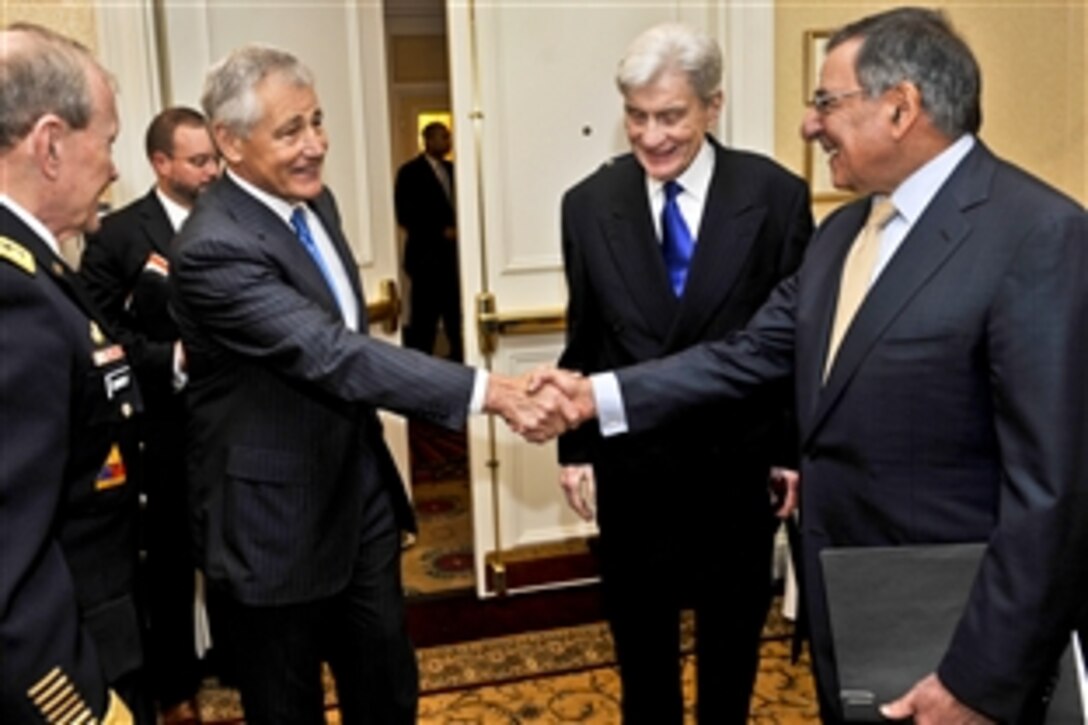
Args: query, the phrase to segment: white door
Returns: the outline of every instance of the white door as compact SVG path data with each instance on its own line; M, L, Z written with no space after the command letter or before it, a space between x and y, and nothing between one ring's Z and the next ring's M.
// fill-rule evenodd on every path
M457 164L458 218L466 326L466 353L471 363L514 375L558 359L564 335L553 323L561 319L566 297L560 249L559 204L563 191L628 146L622 128L621 101L612 79L617 62L632 37L656 22L681 19L701 27L745 60L745 75L729 98L743 97L744 116L726 111L718 137L768 152L773 130L771 62L773 6L734 9L730 3L681 2L644 5L618 0L580 4L508 0L454 0L447 3L452 98ZM594 532L569 511L558 488L554 443L542 447L521 443L500 421L477 419L470 424L470 452L478 593L482 596L571 582L516 581L510 564L522 561L525 553ZM511 332L528 329L530 334L499 334L492 353L482 352L474 310L487 306ZM767 83L759 89L752 84L752 76Z
M389 281L397 279L398 269L389 141L383 15L380 3L295 3L288 6L260 8L233 0L207 0L197 3L160 3L164 31L160 53L165 65L163 94L166 104L198 105L207 67L238 46L250 43L266 43L292 52L314 72L331 145L325 163L325 181L336 194L346 235L352 245L372 313L371 334L396 343L397 337L373 319L390 307L379 302L389 296ZM383 414L387 437L404 479L408 481L406 428L401 417Z

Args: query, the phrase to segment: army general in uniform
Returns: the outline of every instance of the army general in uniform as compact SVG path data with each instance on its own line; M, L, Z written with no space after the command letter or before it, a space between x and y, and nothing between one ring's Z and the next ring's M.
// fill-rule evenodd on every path
M4 78L0 116L0 653L0 722L11 724L46 722L133 722L132 712L140 712L137 679L141 664L138 623L133 592L135 498L125 476L123 453L118 444L122 423L140 404L124 354L86 300L73 273L59 257L59 240L97 227L96 199L117 175L109 153L119 126L109 77L82 46L40 27L16 24L3 30L0 39L0 74Z

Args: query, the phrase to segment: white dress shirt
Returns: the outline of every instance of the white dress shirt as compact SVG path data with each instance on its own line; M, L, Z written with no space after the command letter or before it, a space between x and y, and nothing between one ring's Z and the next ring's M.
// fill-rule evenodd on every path
M6 194L0 194L0 204L6 207L17 217L41 238L57 257L61 258L59 243L51 231L31 213Z

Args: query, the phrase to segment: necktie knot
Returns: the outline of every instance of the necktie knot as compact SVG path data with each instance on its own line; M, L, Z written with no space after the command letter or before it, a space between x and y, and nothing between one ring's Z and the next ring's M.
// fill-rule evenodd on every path
M885 198L872 205L866 224L867 227L871 227L877 230L882 230L897 214L897 210L890 198Z
M674 201L679 194L683 192L683 188L679 183L674 180L670 180L665 183L664 187L664 191L667 203Z
M290 220L292 227L297 235L307 247L313 244L313 240L309 228L306 217L305 208L302 206L296 206L292 212Z

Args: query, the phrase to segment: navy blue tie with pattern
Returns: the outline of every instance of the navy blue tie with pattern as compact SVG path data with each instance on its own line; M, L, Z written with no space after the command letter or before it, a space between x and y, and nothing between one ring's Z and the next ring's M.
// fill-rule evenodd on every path
M683 187L675 181L667 181L664 187L665 201L661 217L662 252L674 294L678 297L682 296L694 249L694 240L680 211L676 197L683 191Z

